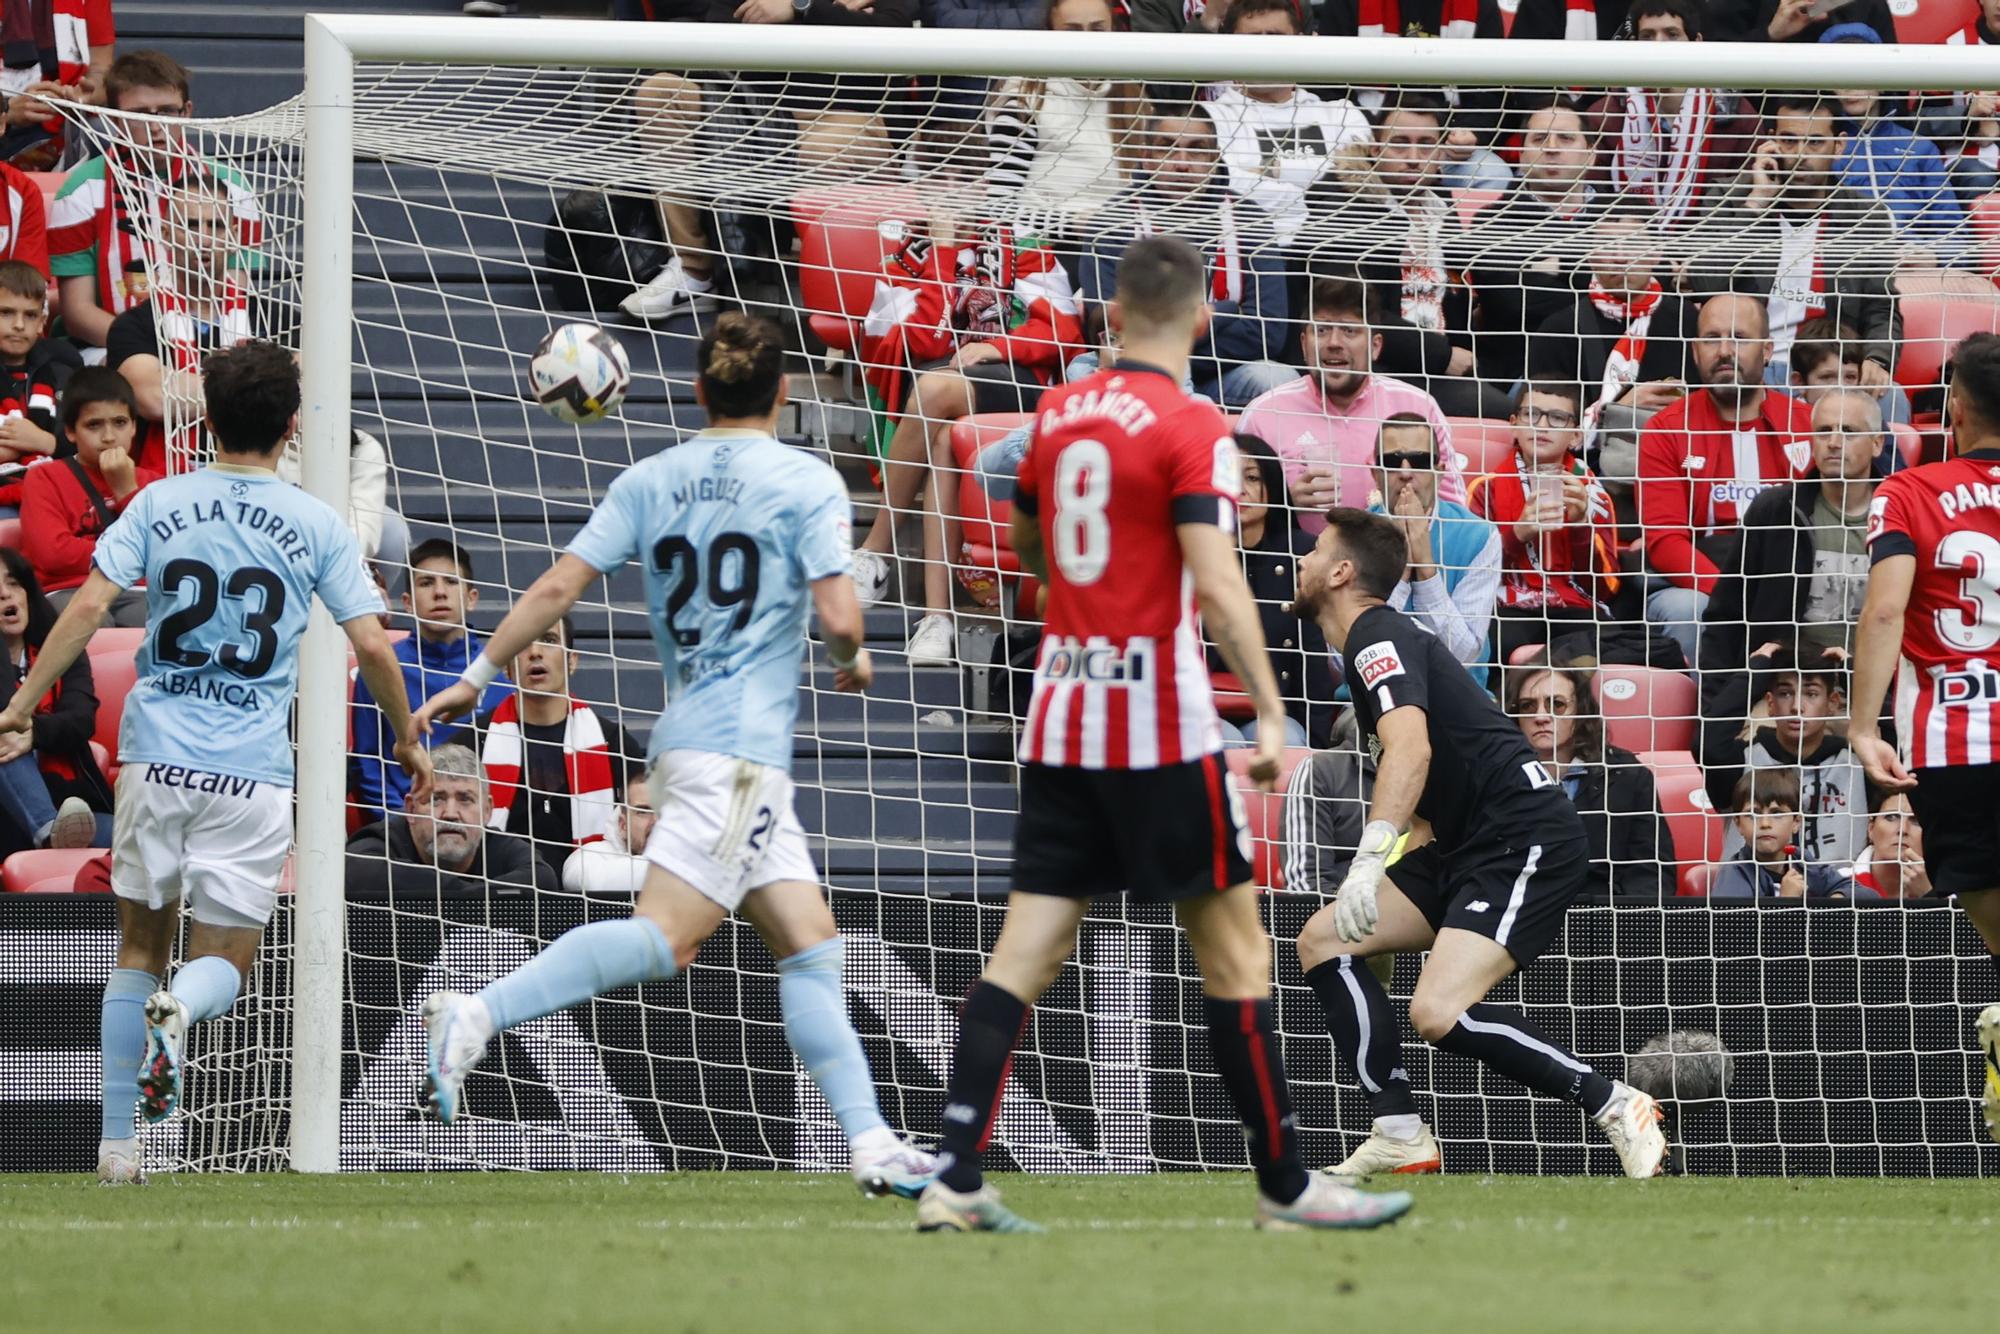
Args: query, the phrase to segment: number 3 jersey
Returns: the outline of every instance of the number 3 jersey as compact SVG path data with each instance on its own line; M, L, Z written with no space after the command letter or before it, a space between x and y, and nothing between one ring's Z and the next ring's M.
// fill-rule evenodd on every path
M1184 566L1176 528L1181 523L1209 523L1234 533L1238 459L1225 419L1212 404L1186 396L1174 378L1156 368L1128 361L1043 394L1037 408L1032 440L1019 470L1016 504L1038 518L1050 577L1047 616L1019 758L1026 763L1090 769L1146 769L1189 762L1220 749L1220 731L1209 681L1192 575Z
M668 750L691 749L728 755L789 771L812 582L850 570L851 501L837 473L823 461L755 431L711 428L633 466L616 480L567 551L607 575L634 558L644 563L646 608L665 677L667 706L651 737L649 760Z
M339 623L382 612L382 594L366 571L355 539L332 508L264 469L218 465L146 485L98 540L93 557L96 568L121 589L147 583L148 619L133 689L124 704L119 751L120 763L161 763L286 785L294 778L289 723L297 683L298 653L315 592Z
M1906 763L1914 769L2000 762L2000 616L2000 450L1981 450L1894 474L1882 483L1871 503L1868 541L1873 562L1899 555L1912 555L1917 563L1905 615L1895 699L1896 732Z

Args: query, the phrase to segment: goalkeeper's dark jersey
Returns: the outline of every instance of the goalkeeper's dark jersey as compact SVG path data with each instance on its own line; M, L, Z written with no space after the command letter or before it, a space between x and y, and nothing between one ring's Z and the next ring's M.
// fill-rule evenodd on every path
M1516 725L1435 636L1392 607L1377 606L1363 613L1352 625L1347 640L1346 679L1364 741L1378 760L1382 749L1375 729L1382 714L1407 705L1425 712L1431 750L1429 773L1415 812L1431 824L1441 853L1449 856L1470 845L1490 843L1506 846L1584 838L1584 830L1573 804L1542 766Z

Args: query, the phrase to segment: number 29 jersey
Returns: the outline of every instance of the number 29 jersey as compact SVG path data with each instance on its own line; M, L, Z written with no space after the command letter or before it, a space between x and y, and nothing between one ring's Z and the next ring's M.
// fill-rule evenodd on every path
M823 461L755 431L711 428L632 466L613 483L568 552L607 574L636 558L644 566L646 607L665 680L667 706L649 742L649 762L668 750L686 749L722 754L789 771L813 581L850 571L851 500L837 473Z
M1980 450L1894 474L1880 485L1871 503L1867 542L1873 562L1897 555L1914 555L1916 567L1906 611L1895 697L1896 732L1906 763L1913 769L2000 763L2000 594L2000 450Z
M215 465L153 483L132 497L121 516L100 536L92 558L97 569L121 589L147 583L148 621L121 723L120 760L173 765L289 786L294 776L289 723L297 682L299 648L315 592L338 623L381 613L383 595L365 570L356 540L332 508L266 470Z
M1220 731L1209 681L1191 572L1184 565L1176 528L1181 523L1212 523L1233 534L1238 494L1238 457L1224 417L1213 405L1190 397L1161 369L1129 361L1042 394L1018 479L1016 504L1039 518L1050 578L1046 623L1019 757L1025 763L1089 769L1146 769L1191 762L1220 749Z

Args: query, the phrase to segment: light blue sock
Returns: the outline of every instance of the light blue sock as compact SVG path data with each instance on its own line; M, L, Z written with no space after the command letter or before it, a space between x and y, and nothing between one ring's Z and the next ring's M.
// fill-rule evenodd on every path
M498 1032L550 1014L625 984L670 979L678 969L670 944L658 926L645 917L592 923L571 930L519 969L479 992Z
M114 968L107 982L101 1008L102 1098L102 1139L126 1140L134 1137L138 1094L136 1079L145 1048L144 1002L159 988L159 979L152 974L134 969Z
M844 944L837 936L778 962L780 1001L789 1044L830 1105L848 1141L886 1125L878 1107L871 1071L849 1016L842 984Z
M188 1007L190 1023L208 1019L224 1014L235 1002L241 985L241 976L235 967L221 956L204 956L187 962L176 973L169 991Z

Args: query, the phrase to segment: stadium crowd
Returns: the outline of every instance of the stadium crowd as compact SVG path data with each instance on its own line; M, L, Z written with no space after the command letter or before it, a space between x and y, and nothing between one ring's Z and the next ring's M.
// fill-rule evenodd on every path
M790 303L857 373L849 388L870 413L881 495L855 556L863 602L909 608L911 667L1008 669L1009 635L988 661L964 661L975 618L1032 632L1037 593L1005 551L1005 512L1037 394L1118 358L1109 276L1131 239L1175 232L1210 255L1213 308L1188 387L1230 411L1243 465L1242 550L1288 710L1291 768L1274 881L1335 887L1372 779L1319 628L1288 609L1297 564L1333 505L1373 506L1399 523L1410 559L1394 598L1499 698L1585 818L1606 893L1860 899L1923 894L1922 832L1904 799L1870 791L1844 738L1849 654L1868 575L1865 535L1874 485L1890 471L1944 455L1940 370L1960 335L2000 327L2000 124L1996 94L1389 88L1069 81L657 75L640 81L630 102L635 147L671 164L702 153L718 107L748 97L778 129L805 180L862 188L882 209L866 233L867 304L824 306L808 292L813 218L773 230ZM193 79L167 55L114 51L109 0L51 0L90 41L17 77L11 28L0 153L0 359L11 381L0 429L0 515L18 514L0 574L0 622L18 678L105 525L195 442L173 438L165 403L198 388L202 355L286 319L257 292L263 211L239 173L196 157L163 121L95 153L48 105L50 98L175 118L194 114ZM406 812L378 709L356 684L351 770L356 885L624 889L651 816L622 721L571 698L574 645L567 625L490 688L476 722L441 744L430 810ZM1191 42L1257 34L1773 43L2000 42L2000 0L1921 0L1901 17L1883 0L1639 0L1431 3L1277 0L618 0L613 13L632 20L1181 33ZM415 542L387 502L384 446L356 434L352 521L410 632L396 644L413 707L456 680L480 649L474 559L448 539ZM88 659L49 701L30 756L0 755L0 842L6 849L101 844L111 797ZM689 194L678 171L656 200L667 262L621 294L615 318L665 325L744 298L730 201ZM1240 686L1211 659L1229 742L1251 739ZM53 192L24 173L72 162Z

